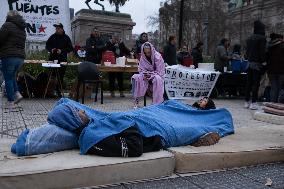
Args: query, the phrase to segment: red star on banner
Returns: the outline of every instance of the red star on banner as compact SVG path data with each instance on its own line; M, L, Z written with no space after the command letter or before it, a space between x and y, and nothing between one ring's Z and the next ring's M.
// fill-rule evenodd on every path
M42 25L37 29L39 29L39 33L43 32L44 33L45 33L45 29L48 27L43 27Z

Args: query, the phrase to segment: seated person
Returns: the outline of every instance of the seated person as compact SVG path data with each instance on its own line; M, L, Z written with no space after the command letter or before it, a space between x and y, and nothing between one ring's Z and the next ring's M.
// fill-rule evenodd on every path
M149 89L152 93L153 99L153 104L155 104L162 103L164 100L163 96L164 92L164 84L165 66L164 61L160 53L156 51L152 44L148 42L147 42L142 45L142 50L141 54L142 54L139 64L139 69L138 67L139 74L136 74L132 76L132 91L134 99L134 107L138 107L139 102L138 98L144 96Z
M51 111L48 115L48 124L54 127L46 132L45 126L35 129L27 130L23 132L12 147L12 152L20 156L61 151L80 147L81 154L92 154L111 157L137 157L146 152L156 151L172 147L188 145L199 146L213 145L218 142L221 137L234 133L234 129L231 114L225 109L216 109L213 101L205 97L199 101L193 107L174 100L165 101L164 103L150 106L125 112L118 112L110 113L97 111L72 100L68 99L61 99Z

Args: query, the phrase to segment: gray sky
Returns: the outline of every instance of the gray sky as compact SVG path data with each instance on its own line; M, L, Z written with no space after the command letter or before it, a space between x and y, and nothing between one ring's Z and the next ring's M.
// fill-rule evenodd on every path
M120 12L125 13L131 14L132 18L133 21L136 22L136 26L134 27L133 32L135 34L139 34L145 31L151 31L154 29L147 27L147 17L153 15L158 12L158 11L160 7L160 2L165 0L129 0L124 6L120 8ZM70 6L70 8L74 8L76 12L83 8L88 8L86 4L85 5L85 0L69 0ZM109 5L108 0L105 0L101 3L103 3L107 11L114 11L115 7ZM94 5L93 0L92 1L91 6L96 9L100 9L102 7L96 6Z

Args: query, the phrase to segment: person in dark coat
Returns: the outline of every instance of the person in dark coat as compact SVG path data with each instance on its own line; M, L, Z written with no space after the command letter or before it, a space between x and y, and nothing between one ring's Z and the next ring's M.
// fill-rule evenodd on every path
M106 48L105 42L103 40L100 36L100 33L98 29L96 28L94 28L90 36L86 41L86 61L92 62L96 64L101 64L102 57L102 53Z
M138 40L136 40L135 51L135 57L138 59L140 59L141 53L141 49L142 45L146 42L148 42L148 34L144 32L140 35L140 36Z
M249 108L253 110L257 110L258 108L257 103L259 86L260 84L261 75L261 71L266 61L266 44L265 29L265 25L260 21L255 21L254 24L254 33L248 38L246 42L247 44L246 56L249 62L248 75L247 74L246 96L244 108ZM252 99L250 94L252 91ZM251 99L251 104L250 102Z
M198 42L195 48L192 49L192 54L191 52L193 59L193 63L196 69L197 67L198 69L198 63L202 63L203 61L203 54L202 56L203 48L203 44L202 42Z
M0 59L2 62L2 70L4 77L6 90L8 101L9 110L13 109L15 104L19 103L19 101L23 98L19 91L16 80L16 74L19 69L23 65L25 56L25 50L26 32L25 30L26 24L24 20L20 14L16 11L9 11L7 15L6 22L2 26L0 30Z
M177 54L176 41L176 37L174 36L170 36L168 42L168 43L164 48L164 59L165 63L166 63L171 66L172 65L176 65L177 63Z
M49 57L49 61L59 61L56 63L67 62L67 57L69 53L73 52L73 46L71 40L69 36L65 34L64 28L62 24L60 22L59 24L55 24L53 25L55 28L55 33L50 36L46 43L46 48L50 54ZM63 83L63 79L66 71L66 67L64 66L63 66L59 68L60 81L62 85ZM60 98L61 96L60 86L58 83L57 88L57 93Z
M267 71L269 79L271 83L270 100L275 103L279 102L278 99L280 90L284 83L284 46L283 35L280 35L274 33L270 35L270 39L271 39L268 44L267 61Z
M110 41L108 42L106 46L107 50L112 51L115 55L116 58L126 56L130 56L130 51L121 40L119 36L118 35L114 35ZM115 80L117 79L120 93L120 97L125 97L124 92L123 77L123 73L121 72L109 72L109 85L112 98L113 97L115 97Z
M228 48L229 50L230 45L230 41L228 39L224 38L220 41L220 42L216 49L215 56L215 64L214 66L215 70L216 70L223 73L224 71L224 67L228 67L229 61L232 58L229 55Z
M181 50L177 55L178 64L183 65L184 65L185 59L191 59L191 56L186 45L184 46L183 46Z

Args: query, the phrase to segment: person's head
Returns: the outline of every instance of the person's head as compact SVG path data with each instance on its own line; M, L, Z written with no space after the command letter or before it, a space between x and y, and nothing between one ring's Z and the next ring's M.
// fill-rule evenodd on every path
M176 45L176 37L172 35L168 38L170 39L168 40L170 44L175 45Z
M239 44L235 44L233 48L233 53L240 54L241 54L241 45Z
M203 43L202 42L198 42L196 46L197 49L202 50L203 48Z
M226 48L226 49L230 47L230 43L229 39L225 38L223 38L220 43L222 45Z
M183 45L181 51L184 52L188 52L188 47L185 45Z
M12 22L22 29L23 31L26 27L26 24L24 19L23 18L19 13L18 11L12 10L13 11L9 11L7 14L6 21L11 22Z
M78 108L77 108L70 104L68 104L62 103L64 104L59 104L57 105L49 112L47 120L50 124L53 124L57 126L72 132L87 125L88 124L90 120L86 114L85 112Z
M148 41L148 34L144 32L142 33L141 33L140 37L140 41L144 43Z
M114 34L112 37L111 41L113 42L111 43L119 43L121 38L120 39L120 35L118 34Z
M259 20L258 20L254 22L254 34L264 35L265 37L265 25Z
M60 23L52 25L55 27L55 33L59 35L65 34L64 33L64 28L62 23Z
M213 100L207 97L205 97L201 98L198 102L197 100L192 106L196 108L201 110L205 110L216 109L216 108L215 104Z
M91 35L94 37L99 37L100 33L99 31L96 27L92 29L92 31Z
M150 43L145 43L143 47L143 53L145 54L146 58L151 58L152 54L152 50L151 45Z

